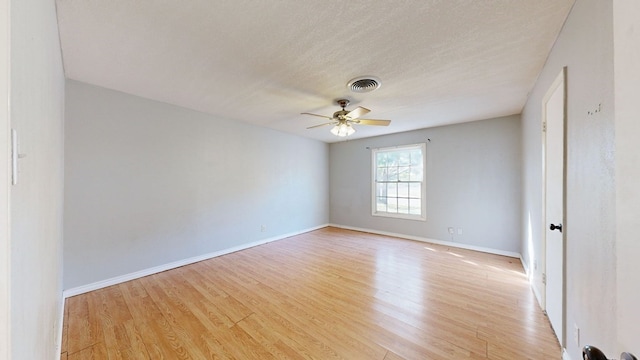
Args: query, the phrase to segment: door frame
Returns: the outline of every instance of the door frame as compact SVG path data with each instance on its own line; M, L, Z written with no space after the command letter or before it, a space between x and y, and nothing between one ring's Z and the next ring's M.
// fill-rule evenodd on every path
M11 309L10 305L11 293L10 233L10 211L11 165L9 159L11 158L10 103L10 8L11 0L0 0L0 49L0 230L0 360L11 359Z
M558 339L562 348L565 349L567 336L566 315L566 224L566 203L567 193L566 189L567 181L567 101L567 68L565 65L549 87L542 100L541 109L542 133L541 137L542 147L542 181L541 192L542 198L541 215L541 243L542 247L541 254L542 275L541 284L541 305L546 314L547 306L547 283L546 279L547 269L547 260L546 256L547 246L546 200L547 185L546 181L547 169L547 163L546 159L547 151L547 123L546 104L559 86L563 86L563 156L562 160L563 164L562 185L563 183L562 206L562 276L562 313L561 318L562 336Z

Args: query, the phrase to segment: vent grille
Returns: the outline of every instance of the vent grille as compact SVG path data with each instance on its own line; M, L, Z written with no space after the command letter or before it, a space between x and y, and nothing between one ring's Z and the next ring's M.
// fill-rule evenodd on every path
M352 79L346 86L353 92L361 93L374 91L374 90L378 89L381 85L380 79L370 76L362 77Z

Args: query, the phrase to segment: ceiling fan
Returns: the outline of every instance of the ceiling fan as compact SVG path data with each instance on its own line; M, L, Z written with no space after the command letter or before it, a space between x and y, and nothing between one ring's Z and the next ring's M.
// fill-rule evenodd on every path
M338 99L336 101L338 105L342 107L342 110L336 111L332 117L309 113L300 113L302 114L320 117L332 120L331 122L320 124L306 128L309 129L329 125L336 125L330 130L333 134L340 137L344 137L355 133L355 130L352 125L355 124L381 126L388 126L391 121L387 120L360 119L360 116L364 115L370 112L370 110L363 107L357 107L356 109L349 111L345 110L345 107L349 105L350 101L346 99Z

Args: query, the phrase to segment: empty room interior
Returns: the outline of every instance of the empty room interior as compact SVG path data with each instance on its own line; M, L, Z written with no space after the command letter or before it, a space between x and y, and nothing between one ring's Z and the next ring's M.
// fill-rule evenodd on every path
M640 356L640 240L640 145L640 98L640 2L616 0L364 1L150 1L0 0L1 151L0 226L0 359L516 359L582 359L585 346L597 347L610 359L624 358L624 352Z

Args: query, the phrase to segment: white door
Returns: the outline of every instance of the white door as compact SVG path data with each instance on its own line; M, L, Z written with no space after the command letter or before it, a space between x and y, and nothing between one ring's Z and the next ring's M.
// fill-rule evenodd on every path
M543 117L545 132L544 152L545 174L544 194L545 244L545 272L546 276L545 297L545 309L557 337L563 348L565 347L564 300L564 239L562 226L564 221L564 173L565 155L564 151L565 103L565 70L563 69L550 88L543 100Z
M9 218L10 164L9 160L11 156L10 151L9 93L9 75L10 71L9 62L10 58L9 49L9 23L10 19L9 0L0 0L0 37L0 360L10 359L10 274L10 243Z

